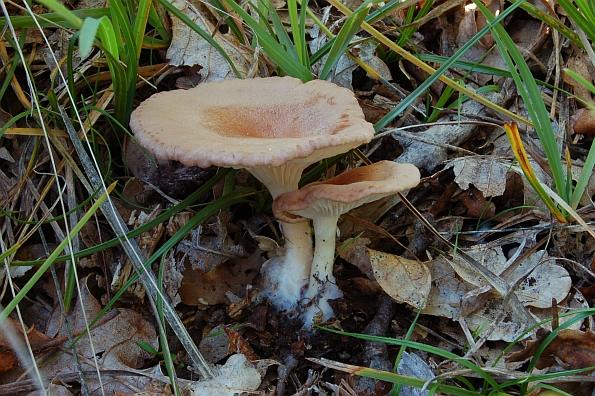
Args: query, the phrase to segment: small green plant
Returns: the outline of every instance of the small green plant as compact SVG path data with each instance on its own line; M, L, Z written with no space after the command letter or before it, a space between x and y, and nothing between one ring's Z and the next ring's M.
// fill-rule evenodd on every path
M481 366L463 357L439 348L409 340L417 318L412 324L405 338L401 340L388 337L372 336L364 334L352 333L321 327L324 331L369 341L380 342L400 347L399 356L405 348L412 349L435 355L467 369L472 378L484 380L480 387L473 385L465 376L458 376L452 380L458 380L457 386L453 386L452 382L446 384L439 380L426 381L421 379L405 376L391 372L327 361L320 362L315 359L311 359L323 365L364 377L372 378L393 383L395 387L391 395L397 395L398 389L403 386L409 386L449 395L471 396L481 394L491 396L518 395L524 396L530 394L535 388L556 389L550 385L539 383L545 381L552 383L557 378L579 374L593 370L593 367L542 374L531 374L541 355L549 344L557 337L559 331L586 320L595 314L595 309L584 309L561 314L559 318L569 318L546 337L534 354L524 372L515 372L512 380L496 380L502 371ZM499 360L521 340L525 338L537 328L553 320L551 318L540 322L528 329L509 345L500 355L493 364L494 369Z
M157 359L161 360L165 360L163 352L160 352L156 350L153 346L143 341L138 341L137 344L139 347L148 353L155 356ZM169 353L169 359L173 361L175 359L176 355L173 353ZM185 363L181 362L176 365L180 368L185 368Z
M492 34L509 69L515 82L519 93L523 100L527 111L546 155L554 181L556 192L563 202L569 205L570 210L559 206L554 201L555 197L545 189L540 180L535 176L524 150L518 130L514 124L508 124L506 130L515 154L530 183L553 215L561 222L566 222L569 216L577 217L576 213L571 213L577 208L595 164L594 147L591 148L587 162L584 167L577 184L573 186L569 162L564 166L558 147L557 138L539 88L520 51L502 26L496 24L492 29ZM588 25L587 21L593 21L591 10L586 4L581 4L587 7L580 10L586 10L585 14L575 13L570 9L566 10L577 19L578 23L590 31L593 24ZM484 15L489 22L496 19L480 1L473 0L477 7ZM593 52L590 43L587 52ZM570 7L569 2L560 2L565 3Z

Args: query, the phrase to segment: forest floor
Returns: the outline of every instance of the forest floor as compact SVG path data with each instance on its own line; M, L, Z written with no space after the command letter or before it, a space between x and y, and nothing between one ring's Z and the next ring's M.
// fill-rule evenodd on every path
M13 25L0 18L4 38L0 43L0 209L2 304L0 342L0 395L165 395L180 392L197 395L257 394L266 395L505 394L535 395L553 386L572 395L592 395L595 358L592 311L595 295L595 235L593 229L595 182L589 157L595 125L584 103L592 101L592 93L564 70L570 69L592 84L595 74L590 53L525 9L517 8L501 22L538 84L541 105L549 115L550 145L531 125L533 105L521 97L509 66L491 33L473 38L488 22L473 1L409 2L372 24L378 31L436 70L472 39L474 43L443 76L479 94L489 103L475 101L442 78L412 97L431 73L366 31L358 29L346 54L338 57L328 80L351 90L376 135L370 142L338 159L317 162L304 171L306 181L325 180L359 166L386 160L416 165L422 175L419 185L400 195L390 195L340 216L333 273L343 297L329 301L335 316L306 330L295 311L281 311L264 295L263 263L283 251L282 231L271 210L273 201L265 186L244 169L202 168L154 158L132 138L127 125L117 125L154 93L210 84L233 76L230 59L244 78L280 75L282 63L254 42L255 33L243 25L243 43L230 23L202 2L176 6L215 39L230 56L226 59L173 15L162 12L160 28L146 28L131 89L119 99L113 66L96 47L83 57L75 51L74 30L61 20L36 29L23 6L7 1L4 9ZM568 210L556 200L554 213L527 179L527 165L540 186L569 191L586 179L585 191ZM336 35L345 20L333 2L310 4L309 8ZM308 54L313 55L327 40L310 15L304 19ZM537 1L529 5L568 27L568 36L576 27L562 8ZM284 0L268 3L292 38L291 17ZM104 4L83 0L67 4L71 10L98 10L94 17L110 15ZM560 188L550 151L552 147L568 184ZM135 277L139 263L148 263L155 276ZM487 5L495 17L512 5L493 2ZM209 365L201 368L187 342L193 343ZM308 66L314 77L325 72L322 59ZM525 158L511 147L511 136L520 139ZM31 4L34 14L49 12L39 4ZM212 369L217 381L200 381ZM355 11L361 2L350 0L344 5ZM144 257L135 263L130 253L141 252ZM171 312L184 329L172 326ZM228 108L226 120L240 116ZM85 148L72 143L76 133ZM159 291L168 299L153 298Z

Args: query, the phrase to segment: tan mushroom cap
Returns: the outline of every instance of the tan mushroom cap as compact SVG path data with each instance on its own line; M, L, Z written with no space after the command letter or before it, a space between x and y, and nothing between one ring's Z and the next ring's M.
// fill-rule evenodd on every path
M316 80L305 83L292 77L270 77L205 83L188 90L180 90L158 93L141 103L131 116L130 127L141 144L158 158L165 160L177 160L188 166L207 167L213 165L224 167L249 168L265 166L279 167L289 161L312 156L318 149L329 148L329 152L312 157L310 163L341 153L370 141L374 134L373 126L367 122L352 92L327 81Z
M297 223L316 216L338 216L354 208L392 194L412 188L418 185L420 181L420 172L413 164L402 164L391 161L381 161L374 164L353 169L325 181L310 183L299 190L280 195L274 200L273 211L278 220L288 223Z

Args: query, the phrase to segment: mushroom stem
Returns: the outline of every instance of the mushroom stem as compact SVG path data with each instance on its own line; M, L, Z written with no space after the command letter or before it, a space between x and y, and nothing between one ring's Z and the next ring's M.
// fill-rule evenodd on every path
M329 299L335 299L344 296L336 284L332 271L335 255L335 244L337 223L339 216L329 215L316 217L313 221L315 236L315 249L309 285L306 295L306 299L311 301L310 305L307 309L303 316L305 327L309 328L318 314L322 312L321 321L325 321L334 316L333 311L328 302Z
M285 256L282 262L277 263L278 268L272 270L278 273L278 283L275 287L277 291L274 296L274 305L278 308L285 310L293 309L302 296L302 289L306 284L311 270L312 254L313 249L310 230L308 221L297 223L290 223L280 222L285 242ZM278 167L263 166L246 169L267 187L273 199L283 193L294 191L298 189L298 184L304 169L311 161L294 160Z
M303 287L307 284L312 261L312 245L310 229L307 221L293 224L281 222L285 243L285 256L281 268L281 273L278 288L283 291L276 296L282 300L286 299L286 301L276 301L274 305L285 307L294 306L301 299Z

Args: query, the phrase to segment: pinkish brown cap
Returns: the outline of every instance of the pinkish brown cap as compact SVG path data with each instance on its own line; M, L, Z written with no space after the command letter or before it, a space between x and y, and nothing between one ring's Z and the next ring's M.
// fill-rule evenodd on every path
M295 223L304 221L308 219L314 219L318 216L338 216L366 203L412 188L418 185L420 181L420 172L413 164L402 164L391 161L381 161L374 164L353 169L325 181L311 183L298 190L280 195L274 200L273 211L278 220L288 223Z
M374 134L373 126L365 121L363 113L351 91L326 81L316 80L305 83L298 79L289 77L262 78L226 80L220 82L199 84L196 88L157 93L145 101L132 113L130 126L139 142L159 159L179 161L188 166L207 167L213 165L224 167L251 168L262 166L278 167L291 160L308 157L318 150L330 150L309 163L336 155L370 141Z
M139 142L159 159L179 161L188 166L207 167L213 165L224 167L245 168L268 187L273 197L285 192L296 190L303 171L309 165L323 159L343 153L370 141L374 134L373 126L365 120L363 113L351 91L326 81L316 80L305 83L292 77L272 77L240 80L226 80L214 83L206 83L189 90L178 90L155 94L144 102L132 113L130 126Z

